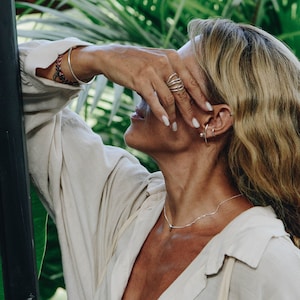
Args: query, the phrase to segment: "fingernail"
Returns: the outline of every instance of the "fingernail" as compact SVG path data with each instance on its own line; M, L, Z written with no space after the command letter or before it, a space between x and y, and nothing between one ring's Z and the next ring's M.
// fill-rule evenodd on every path
M206 100L206 103L205 103L208 110L209 111L213 111L213 109L212 105L208 102Z
M172 131L176 132L177 130L177 122L176 121L172 123Z
M200 125L197 119L195 118L193 118L192 121L192 123L195 128L199 128L200 126Z
M162 118L162 120L166 127L167 125L167 127L171 125L170 124L169 120L167 116L163 115Z

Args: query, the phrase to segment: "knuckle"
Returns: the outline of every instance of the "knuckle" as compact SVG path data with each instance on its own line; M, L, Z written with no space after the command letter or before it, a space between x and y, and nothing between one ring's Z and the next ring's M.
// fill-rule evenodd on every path
M188 101L187 102L189 102L189 98L190 98L188 94L185 89L176 93L176 101L180 103Z
M195 79L191 77L188 81L188 85L189 84L191 88L194 88L199 86Z
M168 49L167 54L169 58L173 60L177 60L179 57L179 55L177 51L173 49Z
M162 104L167 107L173 105L174 103L174 97L171 93L170 95L164 96L161 100Z
M152 76L154 72L154 67L150 64L144 64L139 73L137 77L137 79L149 78L149 76Z

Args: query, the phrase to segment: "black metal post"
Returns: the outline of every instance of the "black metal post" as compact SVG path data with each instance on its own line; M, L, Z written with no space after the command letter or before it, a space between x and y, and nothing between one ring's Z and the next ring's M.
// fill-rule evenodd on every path
M0 239L4 290L5 294L5 299L10 300L37 299L38 295L37 281L34 248L28 173L27 168L25 139L24 130L22 97L19 70L17 40L15 16L15 4L13 0L1 0L0 5Z

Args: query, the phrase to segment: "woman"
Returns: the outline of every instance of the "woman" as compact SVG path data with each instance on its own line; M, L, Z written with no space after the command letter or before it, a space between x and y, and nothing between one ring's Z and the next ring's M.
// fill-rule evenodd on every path
M299 220L300 152L299 123L300 116L299 63L292 53L281 43L263 31L246 25L238 25L226 20L195 20L189 25L190 41L177 52L173 51L116 46L92 46L76 40L53 42L34 42L21 48L21 54L30 172L46 206L56 222L62 251L64 271L69 299L227 299L300 299L300 252L291 241L290 236L300 236ZM157 161L161 171L150 175L127 151L102 144L100 137L94 134L79 117L65 108L69 99L78 91L78 83L89 81L95 74L103 74L112 80L137 91L144 97L131 118L131 124L124 136L127 144L150 155Z

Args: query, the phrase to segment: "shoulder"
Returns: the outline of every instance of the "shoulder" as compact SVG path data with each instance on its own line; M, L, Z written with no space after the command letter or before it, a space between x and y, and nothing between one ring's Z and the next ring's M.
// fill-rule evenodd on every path
M230 288L231 299L256 300L270 299L275 300L292 300L300 299L300 290L299 286L300 278L300 250L294 246L288 235L284 229L283 223L277 218L273 210L269 207L255 207L242 214L229 224L222 234L222 244L220 241L218 246L224 248L223 254L237 258L233 269Z
M270 240L262 257L259 267L265 265L270 267L268 268L279 269L282 271L282 269L292 268L290 270L296 269L300 273L300 249L297 248L287 236L283 237L275 237Z
M241 297L244 299L263 299L286 300L300 299L300 291L299 287L300 277L300 250L294 246L288 237L272 237L269 241L265 250L260 259L259 263L256 268L251 267L243 262L237 261L235 265L232 277L232 291L237 297Z

